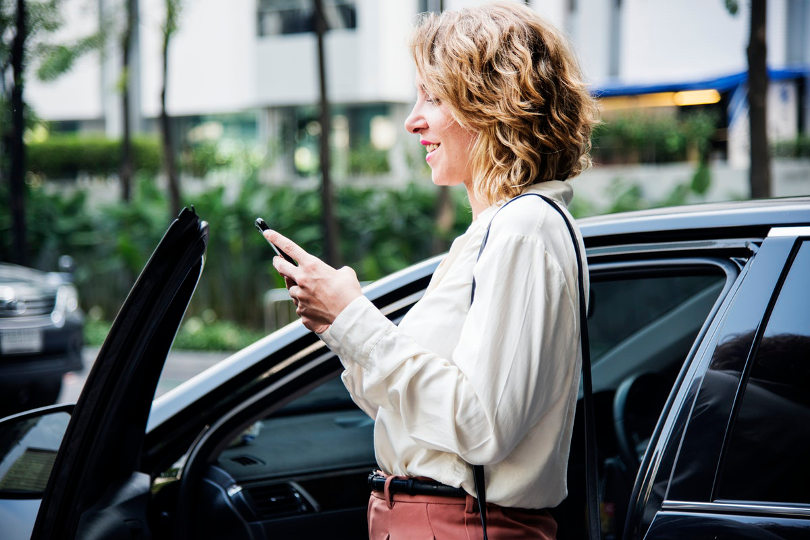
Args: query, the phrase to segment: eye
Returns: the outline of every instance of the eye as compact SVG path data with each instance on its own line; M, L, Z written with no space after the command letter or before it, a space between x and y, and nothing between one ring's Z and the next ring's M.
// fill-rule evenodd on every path
M436 98L427 92L427 90L423 84L418 87L420 95L424 96L424 101L429 104L438 105L440 104L440 99Z

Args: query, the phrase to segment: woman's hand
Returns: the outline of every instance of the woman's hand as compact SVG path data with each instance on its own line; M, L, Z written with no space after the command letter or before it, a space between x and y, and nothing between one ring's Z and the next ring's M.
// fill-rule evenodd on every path
M291 240L273 230L267 230L263 234L268 241L293 258L298 264L298 267L278 256L274 257L273 264L276 269L284 278L291 297L296 307L296 312L302 320L305 327L317 333L325 332L340 312L356 298L362 294L361 287L354 271L348 267L335 269L316 257L309 254Z

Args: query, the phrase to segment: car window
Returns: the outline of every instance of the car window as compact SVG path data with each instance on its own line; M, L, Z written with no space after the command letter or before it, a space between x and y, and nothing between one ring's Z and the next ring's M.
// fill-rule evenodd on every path
M355 406L341 380L335 376L290 403L272 415L254 424L237 438L231 444L219 457L218 464L238 480L278 478L313 474L356 467L370 469L375 462L373 447L373 420Z
M721 499L791 503L810 503L810 462L807 458L807 450L810 445L810 281L810 244L805 243L798 253L781 288L753 357L725 449L717 495ZM722 345L733 349L733 342Z
M18 496L31 495L41 495L47 484L61 442L70 420L70 413L59 411L47 414L35 415L13 421L5 422L0 430L0 495L14 494Z
M673 381L728 278L720 268L708 264L704 267L679 267L668 262L643 269L634 267L623 270L610 267L604 272L596 264L591 274L591 298L588 322L594 391L614 391L628 378L644 374L667 372Z
M636 275L611 279L603 281L596 279L592 285L592 304L589 328L592 361L596 362L624 340L701 293L723 281L722 276L716 273L708 275L667 275L640 277Z

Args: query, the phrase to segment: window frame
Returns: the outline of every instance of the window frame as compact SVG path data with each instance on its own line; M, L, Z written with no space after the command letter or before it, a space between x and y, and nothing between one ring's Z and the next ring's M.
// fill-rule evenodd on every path
M715 473L715 477L711 497L712 502L727 505L732 505L742 508L758 507L762 509L773 508L782 511L789 509L790 513L796 513L800 507L806 510L796 514L810 516L810 502L771 501L747 499L723 498L719 496L720 489L728 454L732 447L734 430L745 401L745 396L752 373L759 357L759 347L768 330L775 309L783 293L784 286L794 269L794 265L801 251L804 257L810 256L810 240L797 239L784 265L775 287L771 293L768 305L754 336L753 343L746 358L732 407L732 411L723 441L720 457Z
M636 512L647 514L643 517L636 515L635 520L643 519L642 529L650 525L657 515L677 514L681 524L686 516L693 515L694 524L723 515L747 515L762 528L770 530L770 524L777 528L783 526L782 519L810 518L810 505L721 500L715 498L716 480L732 417L732 406L739 393L744 371L751 360L750 353L740 360L735 393L722 401L728 412L723 430L712 429L696 421L696 405L704 387L705 376L710 370L716 348L729 337L753 329L758 331L751 341L758 342L771 311L800 244L810 236L810 227L773 228L743 269L734 289L729 295L720 315L715 322L708 340L700 346L696 365L680 391L686 397L681 406L682 410L674 409L684 423L683 435L668 442L667 447L677 453L662 504L656 509L637 506ZM712 473L689 489L675 486L675 476L690 463L684 456L685 449L699 443L706 447L701 457L708 462ZM702 440L694 434L711 432L711 441ZM758 521L757 516L769 516L765 521ZM669 517L662 517L661 526L666 521Z

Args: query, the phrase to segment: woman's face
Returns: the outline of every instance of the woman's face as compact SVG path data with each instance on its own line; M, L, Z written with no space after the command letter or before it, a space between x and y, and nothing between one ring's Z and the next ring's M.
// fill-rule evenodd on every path
M456 185L463 184L470 188L472 183L469 155L475 137L474 133L462 127L452 116L447 106L427 94L420 77L416 75L417 101L405 122L405 127L408 132L419 135L421 143L427 151L426 160L432 171L432 179L435 185Z

